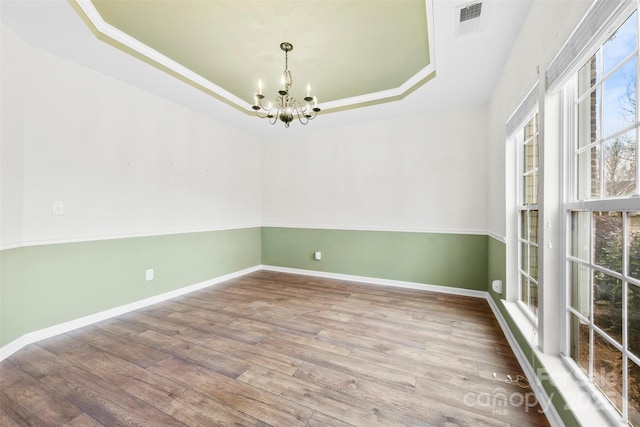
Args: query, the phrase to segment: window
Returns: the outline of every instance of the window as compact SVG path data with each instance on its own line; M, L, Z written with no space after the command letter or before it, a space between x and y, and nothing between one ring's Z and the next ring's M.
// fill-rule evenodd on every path
M569 171L565 208L568 216L566 265L567 269L567 319L568 323L567 354L589 379L607 398L629 424L640 427L640 211L638 163L638 114L636 106L638 55L638 11L634 11L582 66L567 86L566 92L571 100L569 107L574 130L566 165Z
M519 172L520 189L518 212L519 210L518 241L518 299L533 315L537 315L538 305L538 193L539 186L538 147L538 113L536 112L527 122L521 131L519 139L519 150L520 165Z

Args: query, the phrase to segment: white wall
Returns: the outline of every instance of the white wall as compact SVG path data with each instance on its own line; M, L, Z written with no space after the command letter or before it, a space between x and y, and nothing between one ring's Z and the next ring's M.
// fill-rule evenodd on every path
M94 71L32 47L3 27L2 42L2 196L0 244L4 247L34 242L185 231L258 224L426 230L433 231L490 232L501 237L506 235L505 121L534 83L538 64L542 73L589 5L586 1L551 2L535 0L494 91L489 106L439 110L418 115L323 130L308 129L259 141L255 137ZM64 201L64 216L51 216L51 201Z
M24 86L24 60L20 46L16 43L10 43L12 36L4 31L1 33L0 56L0 91L1 97L0 114L0 248L6 242L14 243L22 241L22 199L23 175L24 115L23 100L21 94ZM14 100L10 105L5 99Z
M264 225L417 230L451 232L485 232L487 210L486 106L433 111L411 116L331 129L305 131L266 139L263 154L263 221Z
M513 162L515 157L514 151L505 150L506 135L505 126L508 119L538 80L538 66L540 71L540 80L544 85L544 72L568 38L590 6L591 1L558 1L534 0L517 39L516 40L490 100L488 114L488 132L489 148L487 152L489 173L488 178L488 232L503 238L507 235L505 187L513 182L513 177L506 170L506 162ZM505 152L513 153L513 158L506 158Z
M203 230L260 225L261 144L258 138L127 84L29 45L3 26L2 41L2 247L49 242ZM52 201L64 201L64 216L52 216Z

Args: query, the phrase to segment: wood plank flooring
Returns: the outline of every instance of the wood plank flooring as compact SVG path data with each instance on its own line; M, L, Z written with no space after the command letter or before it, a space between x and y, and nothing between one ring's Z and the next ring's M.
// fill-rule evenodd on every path
M546 418L533 403L532 391L498 380L523 374L486 302L481 299L261 271L207 289L33 344L0 363L0 426L107 426L130 425L167 426L367 426L548 426Z

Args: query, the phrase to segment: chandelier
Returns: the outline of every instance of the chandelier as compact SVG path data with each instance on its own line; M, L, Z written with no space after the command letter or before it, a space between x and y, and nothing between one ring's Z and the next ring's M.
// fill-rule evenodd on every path
M306 125L310 120L314 119L321 110L317 105L317 97L310 94L311 88L308 82L306 89L306 95L303 99L306 104L302 105L290 93L290 89L293 83L292 75L288 67L288 53L293 50L293 45L288 42L282 42L280 45L281 50L285 52L285 68L280 83L280 90L278 90L274 103L270 102L265 106L263 101L265 97L262 93L262 79L258 80L258 92L254 94L254 103L252 107L258 117L263 118L267 118L273 126L279 119L287 129L293 120L297 118L301 124Z

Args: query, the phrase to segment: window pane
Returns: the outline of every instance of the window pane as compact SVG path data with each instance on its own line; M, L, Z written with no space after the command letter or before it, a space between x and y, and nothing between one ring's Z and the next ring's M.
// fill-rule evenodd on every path
M622 343L622 283L620 280L599 272L594 272L593 285L593 297L594 323L601 329L611 337L615 339L618 343Z
M603 46L603 51L604 73L607 74L636 49L637 29L637 14L635 11L616 32L609 39Z
M600 131L600 119L599 110L601 89L598 87L583 99L578 106L578 115L577 119L578 123L578 149L594 142L600 138L599 129Z
M529 240L529 211L525 210L524 210L520 212L521 219L521 223L520 236L523 240Z
M603 267L616 272L622 272L622 212L593 212L594 224L594 261L596 265Z
M529 247L526 243L522 243L520 244L521 252L521 263L520 267L523 272L529 273L529 267L528 263L529 257L528 251L529 253Z
M521 276L521 285L520 300L524 303L528 305L529 297L529 280L526 276L522 275Z
M640 426L640 366L629 360L629 369L628 373L629 385L628 412L628 416L630 423L634 426Z
M538 204L538 175L537 171L538 165L538 115L536 113L523 128L524 138L524 144L522 148L521 159L523 172L522 181L522 205ZM523 233L523 237L526 235Z
M622 411L622 354L613 346L596 332L594 332L594 364L593 381L617 408L618 410Z
M633 278L640 279L640 212L630 212L627 216L627 235L629 248L628 249L628 275Z
M627 302L628 310L628 347L631 352L640 357L640 287L634 285L629 283L628 286Z
M572 233L571 250L571 255L585 261L590 261L590 253L591 219L590 221L591 213L589 212L579 212L575 211L571 213L571 229Z
M583 370L588 376L589 372L589 327L573 314L569 314L570 332L570 356Z
M537 280L538 278L538 261L537 250L538 248L534 246L529 246L529 274L533 279Z
M571 286L570 305L588 319L590 316L590 269L587 267L577 263L570 262Z
M610 135L621 130L636 121L635 89L636 83L636 59L635 57L624 65L605 81L603 85L603 93L602 97L603 111L602 124L605 136Z
M538 185L537 181L538 179L538 175L537 170L533 172L524 176L523 183L523 202L525 205L538 204Z
M630 195L636 192L636 150L637 144L636 133L636 129L606 141L603 146L603 157L605 193L606 196L619 196Z
M525 141L530 138L534 136L537 132L537 121L538 117L537 112L529 121L525 126L524 129L524 139Z
M538 285L530 281L529 296L529 307L533 313L537 316L538 312Z
M578 96L580 96L592 88L601 77L599 73L600 69L599 52L596 52L584 65L578 72Z
M529 212L529 240L533 243L538 243L538 211L536 210L532 210L530 211Z
M538 168L538 137L536 136L531 139L525 143L524 148L524 173Z
M582 200L600 197L600 178L601 150L599 146L596 146L578 155L577 164L577 169L578 199Z

